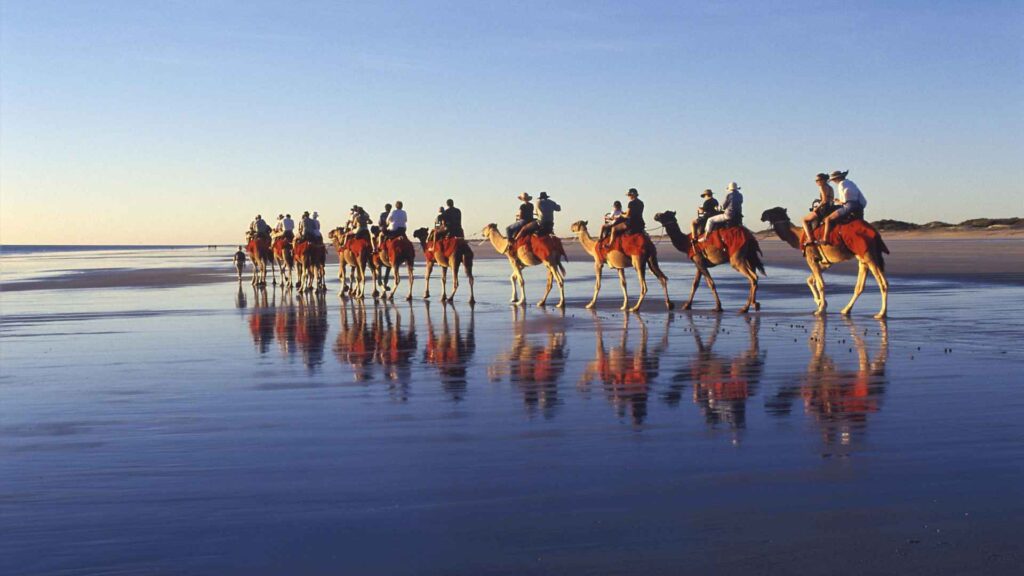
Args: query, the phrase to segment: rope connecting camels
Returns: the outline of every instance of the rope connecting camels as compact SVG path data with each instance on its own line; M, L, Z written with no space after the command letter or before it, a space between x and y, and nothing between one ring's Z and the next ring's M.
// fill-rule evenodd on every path
M833 227L828 244L815 244L804 247L806 239L803 230L793 225L785 208L777 207L764 211L760 220L769 223L779 237L794 248L803 252L811 274L806 280L817 305L815 315L824 315L827 308L825 285L822 273L836 263L856 258L858 262L858 275L851 300L840 312L847 316L863 291L868 271L874 276L881 293L881 310L874 316L877 320L887 316L888 283L885 273L884 254L890 253L877 230L864 220L856 219ZM814 232L815 239L820 242L823 231L819 226Z
M702 277L704 278L715 299L715 311L721 311L722 307L715 283L709 272L709 268L728 262L736 270L748 279L751 288L746 304L740 309L740 313L746 313L752 305L756 311L760 309L760 304L756 299L758 284L758 272L766 276L764 267L760 257L761 251L757 240L749 230L742 226L723 228L713 231L708 240L702 246L704 250L698 250L694 247L691 236L682 232L678 224L675 212L667 211L655 215L654 219L663 226L674 247L688 256L695 266L696 270L689 297L683 308L689 310Z
M442 286L441 302L452 302L459 287L458 275L460 267L464 269L469 285L470 293L469 304L475 304L473 268L474 253L465 239L454 237L428 241L429 231L425 228L420 228L414 231L413 236L420 242L424 255L426 265L424 276L425 284L424 299L428 299L430 295L430 279L433 267L436 263L442 270L441 278ZM450 296L447 291L448 269L452 269L453 289Z
M638 311L647 293L646 271L649 266L663 287L666 307L670 310L675 308L668 295L667 278L662 271L658 262L656 247L646 234L631 233L623 234L616 238L611 246L591 236L587 228L588 222L580 220L571 225L571 229L585 249L594 258L595 282L593 297L585 308L590 309L594 307L601 287L602 268L606 265L618 272L623 298L621 310ZM637 272L640 288L640 294L634 306L628 307L628 295L625 274L626 268L634 268Z
M532 234L517 238L514 245L510 250L509 241L498 229L496 224L490 223L482 231L484 236L500 254L505 254L513 271L510 277L513 292L510 302L520 306L526 302L525 283L522 271L526 267L544 265L547 271L547 282L544 296L537 304L538 308L545 306L552 287L553 281L557 283L559 290L558 308L565 308L564 287L565 270L562 260L568 261L563 245L557 236L550 235L540 236Z

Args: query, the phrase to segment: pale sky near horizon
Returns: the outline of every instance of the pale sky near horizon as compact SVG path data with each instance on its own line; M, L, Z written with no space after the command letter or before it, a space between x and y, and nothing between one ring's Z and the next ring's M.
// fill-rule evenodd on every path
M1021 184L1024 179L1024 6L1022 2L440 2L63 2L2 0L0 16L0 243L236 244L253 216L317 209L327 227L338 225L356 202L376 216L385 201L405 200L413 227L428 225L444 198L455 198L471 235L488 222L509 223L520 193L546 190L562 204L558 233L578 218L591 220L591 228L628 187L638 188L650 214L671 208L688 220L708 186L721 197L730 179L743 186L747 226L761 230L760 211L779 204L801 214L816 194L812 176L821 170L848 169L869 200L868 217L923 221L1024 215Z

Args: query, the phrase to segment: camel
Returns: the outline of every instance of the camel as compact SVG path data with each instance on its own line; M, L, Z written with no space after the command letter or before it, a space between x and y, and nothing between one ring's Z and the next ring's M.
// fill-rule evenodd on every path
M281 277L281 284L287 287L291 287L292 275L294 264L293 244L283 237L280 237L273 241L272 250L274 260L275 276L274 282L276 285L276 273L279 272Z
M715 311L722 311L722 307L715 283L708 269L727 262L746 278L751 286L747 301L738 312L747 313L752 305L756 311L760 309L760 304L757 300L758 274L767 275L760 257L761 253L758 241L747 228L741 226L737 227L721 228L713 232L710 238L702 244L702 251L695 250L690 235L683 233L678 224L675 211L666 211L655 215L655 220L663 226L674 247L687 255L696 267L696 271L688 300L682 309L689 310L702 277L704 278L715 299Z
M856 258L858 263L858 275L851 300L840 312L847 316L863 291L868 270L874 277L881 292L881 309L873 318L880 319L887 317L888 282L885 273L884 254L890 253L878 231L864 220L858 220L834 225L829 243L805 246L803 229L792 224L785 208L776 207L763 212L761 220L769 223L779 237L794 248L803 252L811 273L807 280L807 284L817 305L814 315L824 315L827 309L824 278L821 273L836 263ZM813 234L820 240L821 227Z
M393 300L401 282L400 267L404 265L407 269L408 285L408 293L405 301L412 301L413 281L413 269L415 258L415 249L409 239L404 235L382 241L378 251L372 255L371 263L374 279L374 289L373 296L377 299L380 290L385 300ZM394 270L394 288L389 291L388 284L392 270Z
M432 269L435 264L439 265L442 270L442 302L452 302L459 286L458 276L459 268L463 266L470 288L470 294L469 305L475 304L474 279L472 270L473 266L474 253L468 243L463 238L451 237L428 242L428 229L420 228L414 231L413 236L420 241L426 262L424 299L428 299L430 295L429 288ZM453 281L453 290L450 296L447 292L447 278L449 267L452 271Z
M247 242L246 251L253 265L253 274L251 282L252 286L265 286L268 265L273 265L273 257L269 239L261 239L250 236Z
M553 235L540 236L531 234L524 238L516 238L514 250L509 250L509 240L502 235L495 224L491 222L481 231L499 253L506 255L512 268L511 281L513 292L510 302L516 305L522 305L526 302L525 281L521 270L527 267L543 264L547 270L547 279L546 290L542 299L537 304L538 308L545 306L552 287L552 281L557 282L559 290L559 300L557 307L561 308L565 307L564 296L564 278L565 270L562 260L568 260L560 239ZM518 296L521 290L522 296Z
M354 298L362 299L364 296L366 267L371 264L372 254L372 247L369 239L344 232L344 229L339 227L331 231L328 236L331 240L339 256L339 279L343 285L339 296L349 295ZM347 268L352 268L353 277L351 286L348 281Z
M326 248L322 242L299 241L295 239L293 249L294 257L298 271L298 279L296 286L306 291L313 291L315 286L316 291L326 291L325 274Z
M658 261L656 248L646 234L627 233L616 238L612 246L608 247L603 241L593 238L589 233L587 227L588 222L580 220L572 225L571 229L585 249L593 257L596 278L593 297L585 307L590 310L594 307L600 290L603 267L607 265L618 272L623 298L621 310L638 311L647 294L646 270L649 266L663 287L666 307L670 310L675 308L668 295L667 278L660 268ZM625 268L636 268L640 286L640 294L633 308L628 306L628 295L625 277Z

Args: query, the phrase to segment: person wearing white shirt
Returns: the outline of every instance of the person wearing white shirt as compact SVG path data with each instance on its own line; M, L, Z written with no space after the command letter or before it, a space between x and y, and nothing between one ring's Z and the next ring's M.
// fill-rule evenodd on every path
M294 233L295 223L290 214L286 214L284 219L282 221L282 225L284 233L284 236L290 240L294 238Z
M403 207L402 201L396 201L394 208L390 213L387 219L387 238L393 238L406 235L407 227L407 214Z
M850 171L833 171L828 178L836 184L835 198L839 208L830 214L825 220L823 227L823 241L828 245L831 228L834 221L852 214L858 213L863 217L863 211L867 204L865 197L854 182L845 178Z

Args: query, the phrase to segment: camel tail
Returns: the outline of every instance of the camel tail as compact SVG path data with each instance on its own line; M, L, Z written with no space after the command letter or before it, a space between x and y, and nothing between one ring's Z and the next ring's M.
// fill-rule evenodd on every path
M884 244L879 237L879 241L872 247L874 253L873 256L876 261L879 270L884 273L885 271L885 261L884 254L889 252L885 244Z
M751 245L748 251L750 261L756 271L760 273L763 277L768 277L762 260L763 253L756 237L750 234Z

